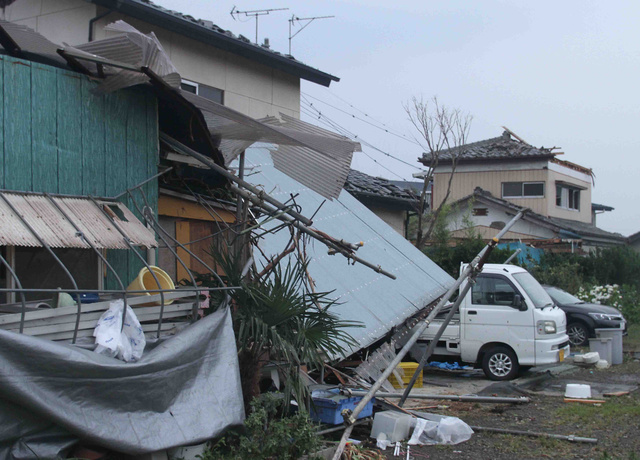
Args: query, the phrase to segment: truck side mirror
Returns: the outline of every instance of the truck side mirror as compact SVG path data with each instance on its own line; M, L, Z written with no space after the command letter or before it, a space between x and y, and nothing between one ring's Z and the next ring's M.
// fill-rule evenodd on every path
M527 310L527 306L523 301L522 296L518 294L515 294L513 299L512 306L516 308L521 311L525 311Z

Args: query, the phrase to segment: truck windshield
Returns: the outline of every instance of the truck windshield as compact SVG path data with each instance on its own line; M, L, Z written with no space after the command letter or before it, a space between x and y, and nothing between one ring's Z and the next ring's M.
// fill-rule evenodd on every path
M536 308L543 308L547 306L554 306L553 302L551 298L544 289L532 275L527 272L514 273L513 276L524 290L530 299L533 301Z

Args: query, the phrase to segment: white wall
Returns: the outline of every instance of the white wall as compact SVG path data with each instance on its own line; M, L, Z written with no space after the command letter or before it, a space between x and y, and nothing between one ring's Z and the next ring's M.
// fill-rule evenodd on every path
M269 115L277 115L281 112L296 118L300 118L300 78L271 68L172 32L114 12L94 23L94 39L105 38L104 26L119 19L124 20L144 33L154 32L184 79L204 84L223 90L225 105L252 117L259 118ZM82 0L19 0L6 9L5 16L7 20L29 26L56 43L80 44L88 41L89 20L107 10Z

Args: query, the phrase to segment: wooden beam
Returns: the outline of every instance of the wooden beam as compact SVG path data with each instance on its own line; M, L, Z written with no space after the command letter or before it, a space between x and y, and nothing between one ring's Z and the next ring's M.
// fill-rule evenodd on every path
M175 197L164 195L160 195L158 202L158 215L180 218L208 221L220 221L228 223L235 223L235 216L230 212L220 208L216 208L216 213L220 216L220 220L216 218L216 214L212 215L198 203L192 202Z

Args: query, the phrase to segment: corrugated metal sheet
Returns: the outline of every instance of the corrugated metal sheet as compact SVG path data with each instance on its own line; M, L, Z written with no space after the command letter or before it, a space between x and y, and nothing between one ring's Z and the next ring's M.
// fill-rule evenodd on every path
M8 192L0 192L35 231L45 243L54 248L90 248L89 244L82 239L74 227L47 197L43 195ZM54 196L53 199L75 223L87 239L100 249L129 249L123 238L113 224L90 199ZM149 248L158 247L153 232L145 227L126 206L119 202L99 201L99 203L110 215L114 215L117 223L134 245ZM38 240L4 200L0 198L0 245L36 247L42 246Z
M243 151L256 142L263 142L279 145L272 151L276 168L284 172L319 193L326 198L333 199L338 197L349 173L353 152L360 150L360 145L342 136L282 114L282 120L272 117L257 120L222 105L185 91L181 91L182 96L201 110L210 133L221 141L219 147L227 165Z
M20 48L23 51L45 56L53 61L62 64L66 64L66 62L56 51L59 46L45 38L45 37L26 26L9 22L0 19L0 25L5 31Z
M332 296L342 303L331 308L343 320L361 321L365 328L355 328L349 331L362 348L370 345L382 337L391 329L445 293L452 284L453 279L399 234L343 189L337 200L325 202L322 196L276 169L267 148L254 147L247 150L246 165L253 168L247 180L269 192L276 199L286 201L296 193L296 203L302 207L302 214L311 216L324 203L314 218L314 227L335 237L351 242L364 241L364 246L357 251L359 256L379 265L397 276L397 280L392 280L363 266L350 264L340 255L329 256L325 246L317 242L309 245L307 249L310 260L309 269L319 291L334 291ZM275 234L268 234L258 243L268 257L280 253L288 243L290 235L286 230ZM264 227L271 228L278 222L267 222Z
M160 77L168 84L175 87L179 87L181 80L179 73L164 50L160 42L152 31L147 36L123 21L119 20L105 27L105 31L118 33L119 35L87 43L73 47L68 46L65 48L92 54L110 60L141 67L147 67ZM142 73L113 68L107 70L114 74L108 76L97 88L98 92L107 93L138 84L149 82L148 77Z

